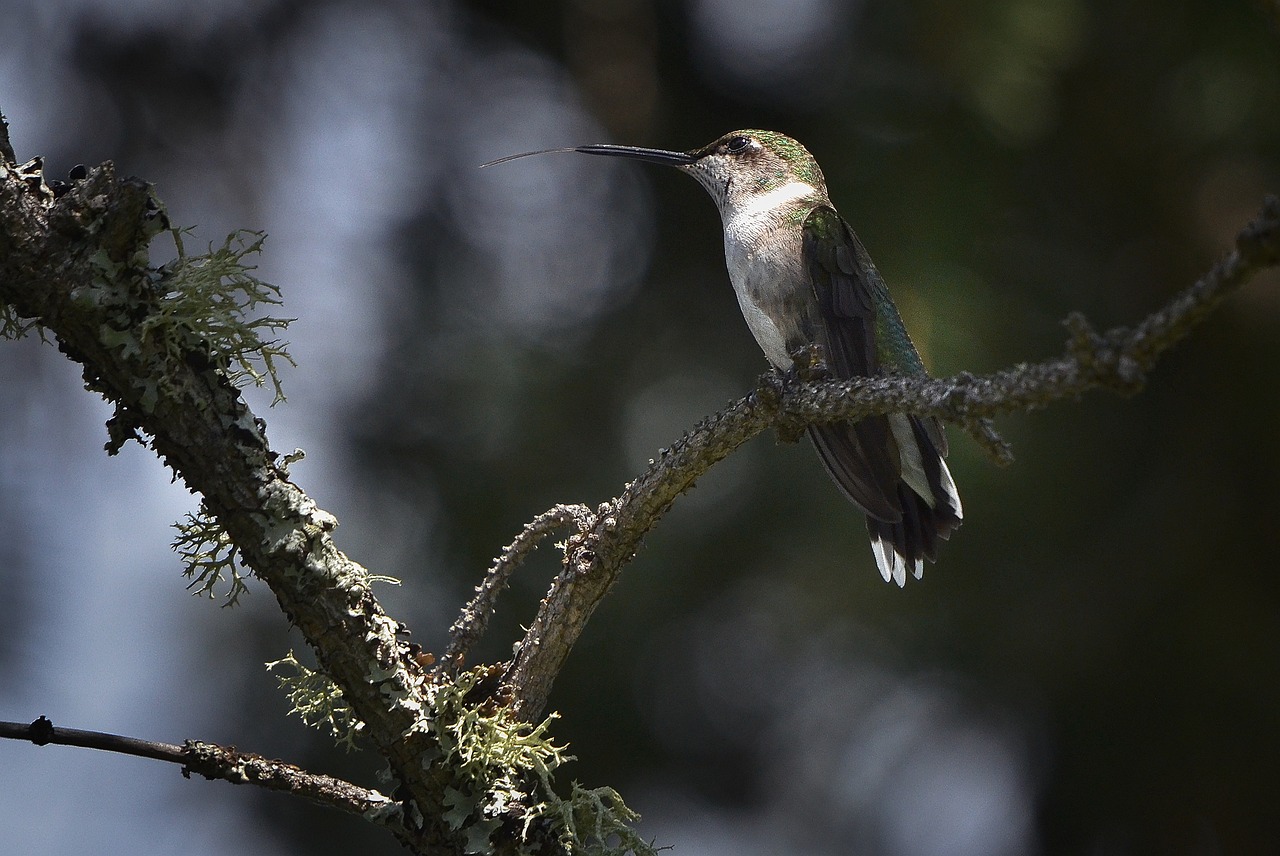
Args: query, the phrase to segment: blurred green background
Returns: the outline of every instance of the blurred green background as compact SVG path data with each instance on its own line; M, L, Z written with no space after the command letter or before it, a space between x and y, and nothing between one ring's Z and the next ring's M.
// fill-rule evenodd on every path
M427 649L441 650L448 623L503 543L554 502L603 502L687 427L749 390L765 367L728 287L716 209L695 183L673 171L563 154L476 171L479 162L538 147L611 142L688 150L740 126L778 129L803 141L823 166L833 200L870 249L933 373L986 372L1058 353L1067 312L1081 310L1100 328L1133 322L1204 273L1280 180L1280 14L1275 3L926 0L543 0L539 2L10 2L0 68L0 102L20 158L45 154L51 175L106 159L155 183L175 222L197 225L197 246L243 226L270 232L261 273L283 288L298 368L285 375L290 403L265 414L276 449L307 448L297 481L343 521L338 544L373 570L404 580L385 600ZM759 438L711 472L662 522L595 617L555 687L556 731L580 758L565 776L617 787L644 816L643 831L681 854L1272 854L1280 852L1280 510L1278 276L1253 282L1162 363L1136 399L1102 395L997 422L1019 459L1002 471L953 430L951 468L965 502L966 521L921 582L900 590L879 580L860 515L839 497L808 447ZM373 783L374 760L332 755L325 738L282 716L287 705L259 664L297 646L260 585L246 606L227 612L185 596L166 528L192 501L143 450L102 461L104 407L87 399L55 350L27 342L0 348L0 579L11 605L0 630L0 716L168 739L218 739ZM152 765L0 745L0 851L25 853L208 853L398 852L392 840L355 821L271 795L176 779ZM549 548L519 573L482 653L504 658L557 567Z

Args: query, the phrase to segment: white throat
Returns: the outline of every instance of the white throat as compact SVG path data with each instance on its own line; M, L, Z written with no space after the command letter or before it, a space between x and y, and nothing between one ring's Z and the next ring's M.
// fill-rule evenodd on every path
M795 180L766 192L751 197L745 203L729 208L725 222L735 221L744 225L755 221L770 214L776 210L800 200L817 196L818 192L814 187L806 182Z

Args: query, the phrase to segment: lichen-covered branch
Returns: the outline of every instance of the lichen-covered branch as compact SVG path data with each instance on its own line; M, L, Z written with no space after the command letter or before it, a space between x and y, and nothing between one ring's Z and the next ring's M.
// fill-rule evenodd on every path
M250 411L233 380L260 381L272 374L271 358L284 355L256 332L279 327L243 320L237 298L270 300L271 290L256 290L233 242L205 256L161 267L151 265L148 246L168 225L163 209L145 181L119 177L111 164L77 170L70 183L46 184L39 159L19 167L0 156L0 333L13 338L35 329L83 367L85 385L115 405L106 448L113 452L130 439L147 443L202 500L202 525L179 541L196 558L207 557L214 581L227 555L209 551L227 536L235 558L269 586L287 617L300 629L323 671L361 724L361 735L386 759L396 782L408 849L423 854L565 852L565 817L579 817L589 795L568 808L548 791L548 781L526 770L506 770L501 799L475 800L465 812L455 802L477 786L439 741L452 733L449 715L492 724L451 747L470 756L505 758L506 743L517 740L531 752L548 740L530 737L530 727L477 692L469 705L453 704L443 715L439 700L460 697L454 682L426 674L400 623L388 616L370 590L371 575L339 550L332 536L337 523L288 478L288 460L270 449L263 422ZM625 823L625 812L616 810L604 826Z
M412 845L418 836L403 823L403 806L380 793L328 775L315 773L286 762L216 744L188 740L181 746L184 775L197 774L207 779L216 779L238 784L251 784L267 789L300 796L318 804L355 815L386 828L407 844Z
M1237 237L1235 249L1192 286L1131 328L1117 328L1099 336L1078 313L1066 319L1070 339L1062 356L980 377L968 374L946 379L884 377L838 382L809 382L766 375L756 391L698 425L659 456L620 496L600 507L590 528L574 536L567 545L564 570L555 578L505 674L507 688L522 716L534 718L543 710L556 674L597 606L635 552L641 540L679 496L718 461L755 436L771 428L789 436L812 422L862 418L876 413L905 412L937 416L968 428L998 459L1008 452L983 419L1010 412L1036 409L1101 388L1128 394L1138 391L1157 360L1229 296L1263 269L1280 265L1280 200L1268 197L1259 215Z
M399 634L399 624L386 615L370 590L366 571L339 551L331 536L337 522L288 479L278 455L269 448L262 421L254 416L227 375L231 366L180 316L158 324L171 284L149 263L148 244L167 225L161 208L145 181L118 177L110 163L91 169L56 199L37 175L0 165L0 298L21 318L32 318L56 337L60 349L83 366L86 385L115 404L111 447L130 437L149 436L152 447L202 500L235 544L239 558L272 589L286 615L300 628L319 661L367 727L366 734L400 777L422 814L429 817L443 811L440 787L430 782L420 758L432 747L421 722L430 715L425 676ZM422 830L421 850L455 853L427 824Z

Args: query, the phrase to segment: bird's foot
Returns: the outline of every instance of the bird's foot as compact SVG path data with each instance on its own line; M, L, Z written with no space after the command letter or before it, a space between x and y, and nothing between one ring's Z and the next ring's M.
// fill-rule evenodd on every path
M825 358L825 354L821 345L815 344L810 344L800 347L791 353L792 366L784 373L788 380L793 379L803 382L808 382L824 380L831 378L831 372Z

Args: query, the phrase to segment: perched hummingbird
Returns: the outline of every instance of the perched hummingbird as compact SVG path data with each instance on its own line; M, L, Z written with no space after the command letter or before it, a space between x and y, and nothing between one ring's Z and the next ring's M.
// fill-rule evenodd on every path
M485 166L547 152L577 152L671 165L696 178L715 200L722 218L728 274L747 324L773 368L785 371L793 366L793 356L817 344L833 375L841 379L888 374L923 375L926 371L883 281L859 239L830 203L823 175L814 157L796 140L772 131L739 129L699 149L683 152L615 145L589 145L524 153L496 160ZM807 430L824 466L844 495L866 513L874 556L882 576L903 587L908 570L920 579L925 558L935 560L939 538L946 539L962 520L962 505L944 459L948 445L939 420L898 413L846 423L813 425Z

